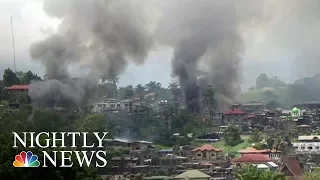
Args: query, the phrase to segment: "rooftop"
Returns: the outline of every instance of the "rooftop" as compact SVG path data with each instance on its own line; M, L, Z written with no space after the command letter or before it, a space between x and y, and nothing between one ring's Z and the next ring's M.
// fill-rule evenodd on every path
M248 114L242 110L238 108L235 108L235 109L227 111L228 112L224 112L225 115L243 115Z
M301 166L300 165L299 161L295 159L288 159L284 162L286 163L281 167L281 171L282 171L286 168L291 172L293 176L301 176L303 175L303 171Z
M264 163L268 162L272 162L272 160L269 156L262 154L244 154L243 156L236 158L232 159L232 162L241 163L255 163L260 162L258 163L264 162Z
M319 140L320 138L320 136L315 135L312 135L308 136L298 136L298 141L313 140Z
M206 144L202 146L194 149L192 151L194 152L199 151L203 152L201 151L215 151L219 152L220 151L224 151L221 149L215 148L215 147L209 144Z
M185 172L174 177L173 179L208 179L212 176L210 176L197 170L187 170L189 171L185 171Z
M251 154L266 153L270 151L268 150L257 150L257 149L252 147L248 147L248 148L240 150L239 149L239 153L244 154Z
M12 86L5 88L8 90L28 90L29 89L29 85L12 85Z

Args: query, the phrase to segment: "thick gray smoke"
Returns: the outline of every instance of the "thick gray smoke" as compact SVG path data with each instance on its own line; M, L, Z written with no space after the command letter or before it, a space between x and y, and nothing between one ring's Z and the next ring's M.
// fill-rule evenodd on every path
M57 33L41 41L31 45L30 53L32 58L41 62L44 66L46 70L46 81L33 83L32 82L29 94L35 105L47 106L51 107L57 105L67 107L76 107L85 105L89 98L93 93L99 78L99 74L104 73L108 75L108 78L112 79L119 75L125 68L129 60L137 64L141 64L147 55L152 44L152 39L147 27L147 21L143 7L139 1L123 0L70 0L66 1L54 0L43 0L44 10L48 15L62 20ZM67 69L74 64L81 64L89 69L89 74L77 79L72 78Z
M207 84L211 84L221 96L222 102L226 103L232 100L236 94L240 89L238 78L239 74L239 65L243 48L241 37L241 28L254 24L258 21L263 20L263 12L260 6L263 3L253 0L247 0L243 1L233 0L225 0L221 1L215 0L178 0L169 2L163 7L164 11L158 27L158 32L163 43L170 45L174 50L174 54L172 60L173 72L174 76L178 77L185 95L187 105L189 110L197 112L200 110L199 97L200 96L198 78L200 74L208 81Z

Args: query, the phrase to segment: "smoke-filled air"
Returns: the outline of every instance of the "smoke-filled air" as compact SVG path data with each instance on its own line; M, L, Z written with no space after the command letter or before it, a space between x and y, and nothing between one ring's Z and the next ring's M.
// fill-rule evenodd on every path
M297 52L295 60L300 62L298 66L304 65L307 69L319 61L314 58L305 59L305 57L319 57L317 41L312 41L313 37L308 35L316 34L319 24L319 1L284 0L286 1L226 0L152 0L148 3L138 0L71 0L67 1L43 0L43 7L46 14L61 20L58 32L43 40L32 44L30 52L32 58L41 62L46 69L46 80L32 84L29 94L36 105L47 106L62 104L69 107L73 107L86 104L93 94L99 78L98 74L105 73L112 79L121 74L129 63L143 64L150 51L156 46L169 47L173 49L172 60L172 75L177 78L184 93L185 101L189 111L200 112L200 92L209 84L217 91L220 108L224 108L231 103L240 91L241 63L245 56L247 49L245 41L253 39L255 34L260 33L264 38L268 38L273 46L278 46L290 52ZM74 79L67 69L74 64L80 64L90 72L80 78ZM309 25L314 30L307 30L302 24Z
M32 44L30 50L31 57L36 60L41 62L46 69L46 81L32 83L29 94L35 105L42 106L62 106L67 108L83 106L93 94L99 79L99 74L106 73L109 79L114 78L123 72L129 61L139 64L143 63L144 60L147 55L152 44L151 36L147 29L146 21L142 12L140 4L129 0L117 1L119 0L110 0L106 1L98 0L83 1L73 0L66 1L44 0L43 5L45 13L52 17L62 19L57 33L39 42ZM89 69L89 73L80 78L74 78L68 72L68 68L75 64L80 64L87 69Z

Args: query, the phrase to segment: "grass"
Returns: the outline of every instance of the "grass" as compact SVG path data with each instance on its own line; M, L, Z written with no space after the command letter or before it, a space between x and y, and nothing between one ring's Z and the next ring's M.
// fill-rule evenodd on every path
M172 147L158 144L154 144L156 145L152 145L156 148L156 150L168 149L172 149Z
M248 142L248 140L250 136L246 135L241 135L241 139L244 140L243 142L235 146L229 146L225 145L225 141L223 140L213 143L211 144L217 148L222 149L223 149L224 152L231 153L235 154L236 156L240 155L239 152L239 150L243 149L247 149L246 148L251 146L251 143Z
M244 149L252 145L247 141L249 140L245 139L244 142L241 143L235 146L228 146L224 144L226 143L222 140L223 141L219 141L215 143L212 144L217 148L222 149L223 149L225 153L226 152L232 153L237 154L238 154L238 151L242 149Z

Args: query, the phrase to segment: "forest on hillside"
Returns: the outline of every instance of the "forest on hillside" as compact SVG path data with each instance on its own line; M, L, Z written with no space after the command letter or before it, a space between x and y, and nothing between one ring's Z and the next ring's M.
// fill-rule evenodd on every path
M237 101L245 103L256 101L254 102L262 102L269 103L271 102L278 105L283 108L291 108L295 104L303 102L314 101L320 101L320 95L319 97L320 89L320 74L317 74L312 77L307 77L300 79L296 80L294 83L288 84L282 81L276 77L269 78L264 72L257 77L256 82L256 87L251 88L247 91L240 94Z

